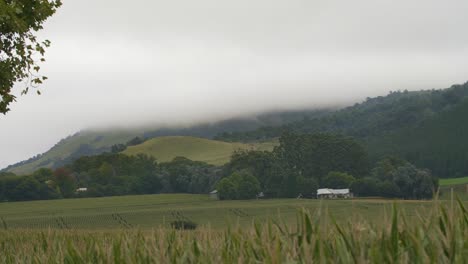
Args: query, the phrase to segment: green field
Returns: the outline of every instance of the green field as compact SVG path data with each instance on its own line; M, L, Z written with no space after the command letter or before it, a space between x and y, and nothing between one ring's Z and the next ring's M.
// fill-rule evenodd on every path
M170 136L168 137L160 137L151 139L139 145L128 147L123 153L128 155L145 154L155 157L158 161L165 162L169 161L178 156L187 158L196 161L202 161L214 165L222 165L228 162L232 154L236 150L272 150L276 143L272 142L248 144L240 143L232 143L193 137L181 136Z
M464 184L468 184L468 177L464 177L460 178L456 178L440 179L439 181L439 185L442 186L457 185Z
M373 220L377 223L386 219L386 215L394 202L389 200L329 200L323 201L307 199L281 199L234 201L224 201L212 200L206 195L174 194L161 194L157 195L122 196L116 197L72 199L41 201L0 203L0 230L2 226L7 229L22 228L42 228L77 229L107 229L140 227L141 228L169 227L171 222L177 220L191 220L202 226L210 226L214 228L223 228L229 223L238 223L242 225L249 225L255 220L277 219L279 215L285 221L293 221L299 209L304 208L315 211L320 209L326 211L340 219L344 217L362 217ZM418 212L424 214L427 209L431 207L432 203L428 201L396 201L409 217L415 216Z
M458 197L463 200L468 200L468 177L465 177L461 178L457 178L441 179L439 180L440 190L440 195L441 199L451 199L451 194L452 190L453 192L454 197Z

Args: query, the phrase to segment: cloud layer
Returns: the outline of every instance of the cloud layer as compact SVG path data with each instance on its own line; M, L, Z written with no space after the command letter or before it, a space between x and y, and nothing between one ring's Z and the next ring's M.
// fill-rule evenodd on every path
M466 33L468 2L452 0L447 1L425 0L404 1L376 0L343 1L333 0L301 0L283 1L276 0L238 1L202 0L197 1L183 0L165 1L65 0L63 6L55 16L48 21L40 35L51 40L53 45L48 51L43 73L50 78L42 88L43 96L21 96L9 114L0 118L0 167L47 150L59 139L82 129L113 126L126 127L149 124L195 122L201 120L218 119L273 109L307 108L356 102L368 96L385 94L390 90L406 89L411 90L447 87L454 83L462 83L468 79L468 37Z

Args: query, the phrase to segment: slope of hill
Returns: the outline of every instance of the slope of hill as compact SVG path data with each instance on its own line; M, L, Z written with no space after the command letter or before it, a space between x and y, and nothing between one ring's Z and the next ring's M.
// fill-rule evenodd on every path
M206 138L210 138L219 133L225 132L248 131L263 126L275 126L317 116L324 116L331 112L330 110L299 110L295 111L282 111L270 112L247 118L234 118L212 123L204 123L186 127L178 128L153 128L145 129L137 128L124 131L112 129L100 131L84 131L77 133L62 140L48 151L29 159L10 166L1 171L14 172L19 175L31 173L41 167L56 168L69 163L85 155L96 155L111 150L112 145L120 144L124 144L135 137L148 138L152 138L162 136L192 136Z
M144 154L151 155L161 162L170 161L176 157L181 156L196 161L202 161L214 165L222 165L228 162L232 154L236 150L272 150L276 144L272 142L245 144L243 143L231 143L193 137L181 136L170 136L166 137L160 137L149 140L139 145L129 147L122 153L129 155Z
M91 131L83 131L63 139L48 151L46 153L38 155L32 158L10 166L4 169L6 171L12 172L18 175L27 174L32 172L37 169L42 167L55 168L65 165L84 155L94 155L109 151L112 145L115 144L128 141L132 138L141 134L141 132L135 131L131 132L119 131L107 131L103 132Z

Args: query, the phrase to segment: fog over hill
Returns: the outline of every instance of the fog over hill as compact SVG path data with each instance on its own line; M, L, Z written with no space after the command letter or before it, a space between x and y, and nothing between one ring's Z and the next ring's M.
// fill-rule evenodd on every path
M64 0L64 5L45 25L39 35L52 41L52 47L47 51L43 72L49 79L41 88L42 96L20 96L7 115L0 117L0 168L48 150L62 138L82 130L115 127L133 129L140 126L183 125L220 120L274 110L306 109L350 104L378 95L385 95L391 90L415 90L447 87L455 83L464 83L467 79L468 59L468 36L466 32L468 2L456 0L375 1L371 0L344 1L332 0L260 0L256 1L184 0L166 1ZM19 95L21 84L15 89Z

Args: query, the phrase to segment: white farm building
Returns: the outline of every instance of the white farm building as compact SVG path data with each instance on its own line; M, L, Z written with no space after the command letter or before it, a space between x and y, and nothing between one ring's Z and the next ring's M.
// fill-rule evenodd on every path
M76 189L76 191L77 193L82 192L87 192L88 189L86 188L80 188Z
M323 188L317 190L317 198L320 199L332 199L343 198L347 199L348 198L352 198L353 196L349 189L335 189Z

